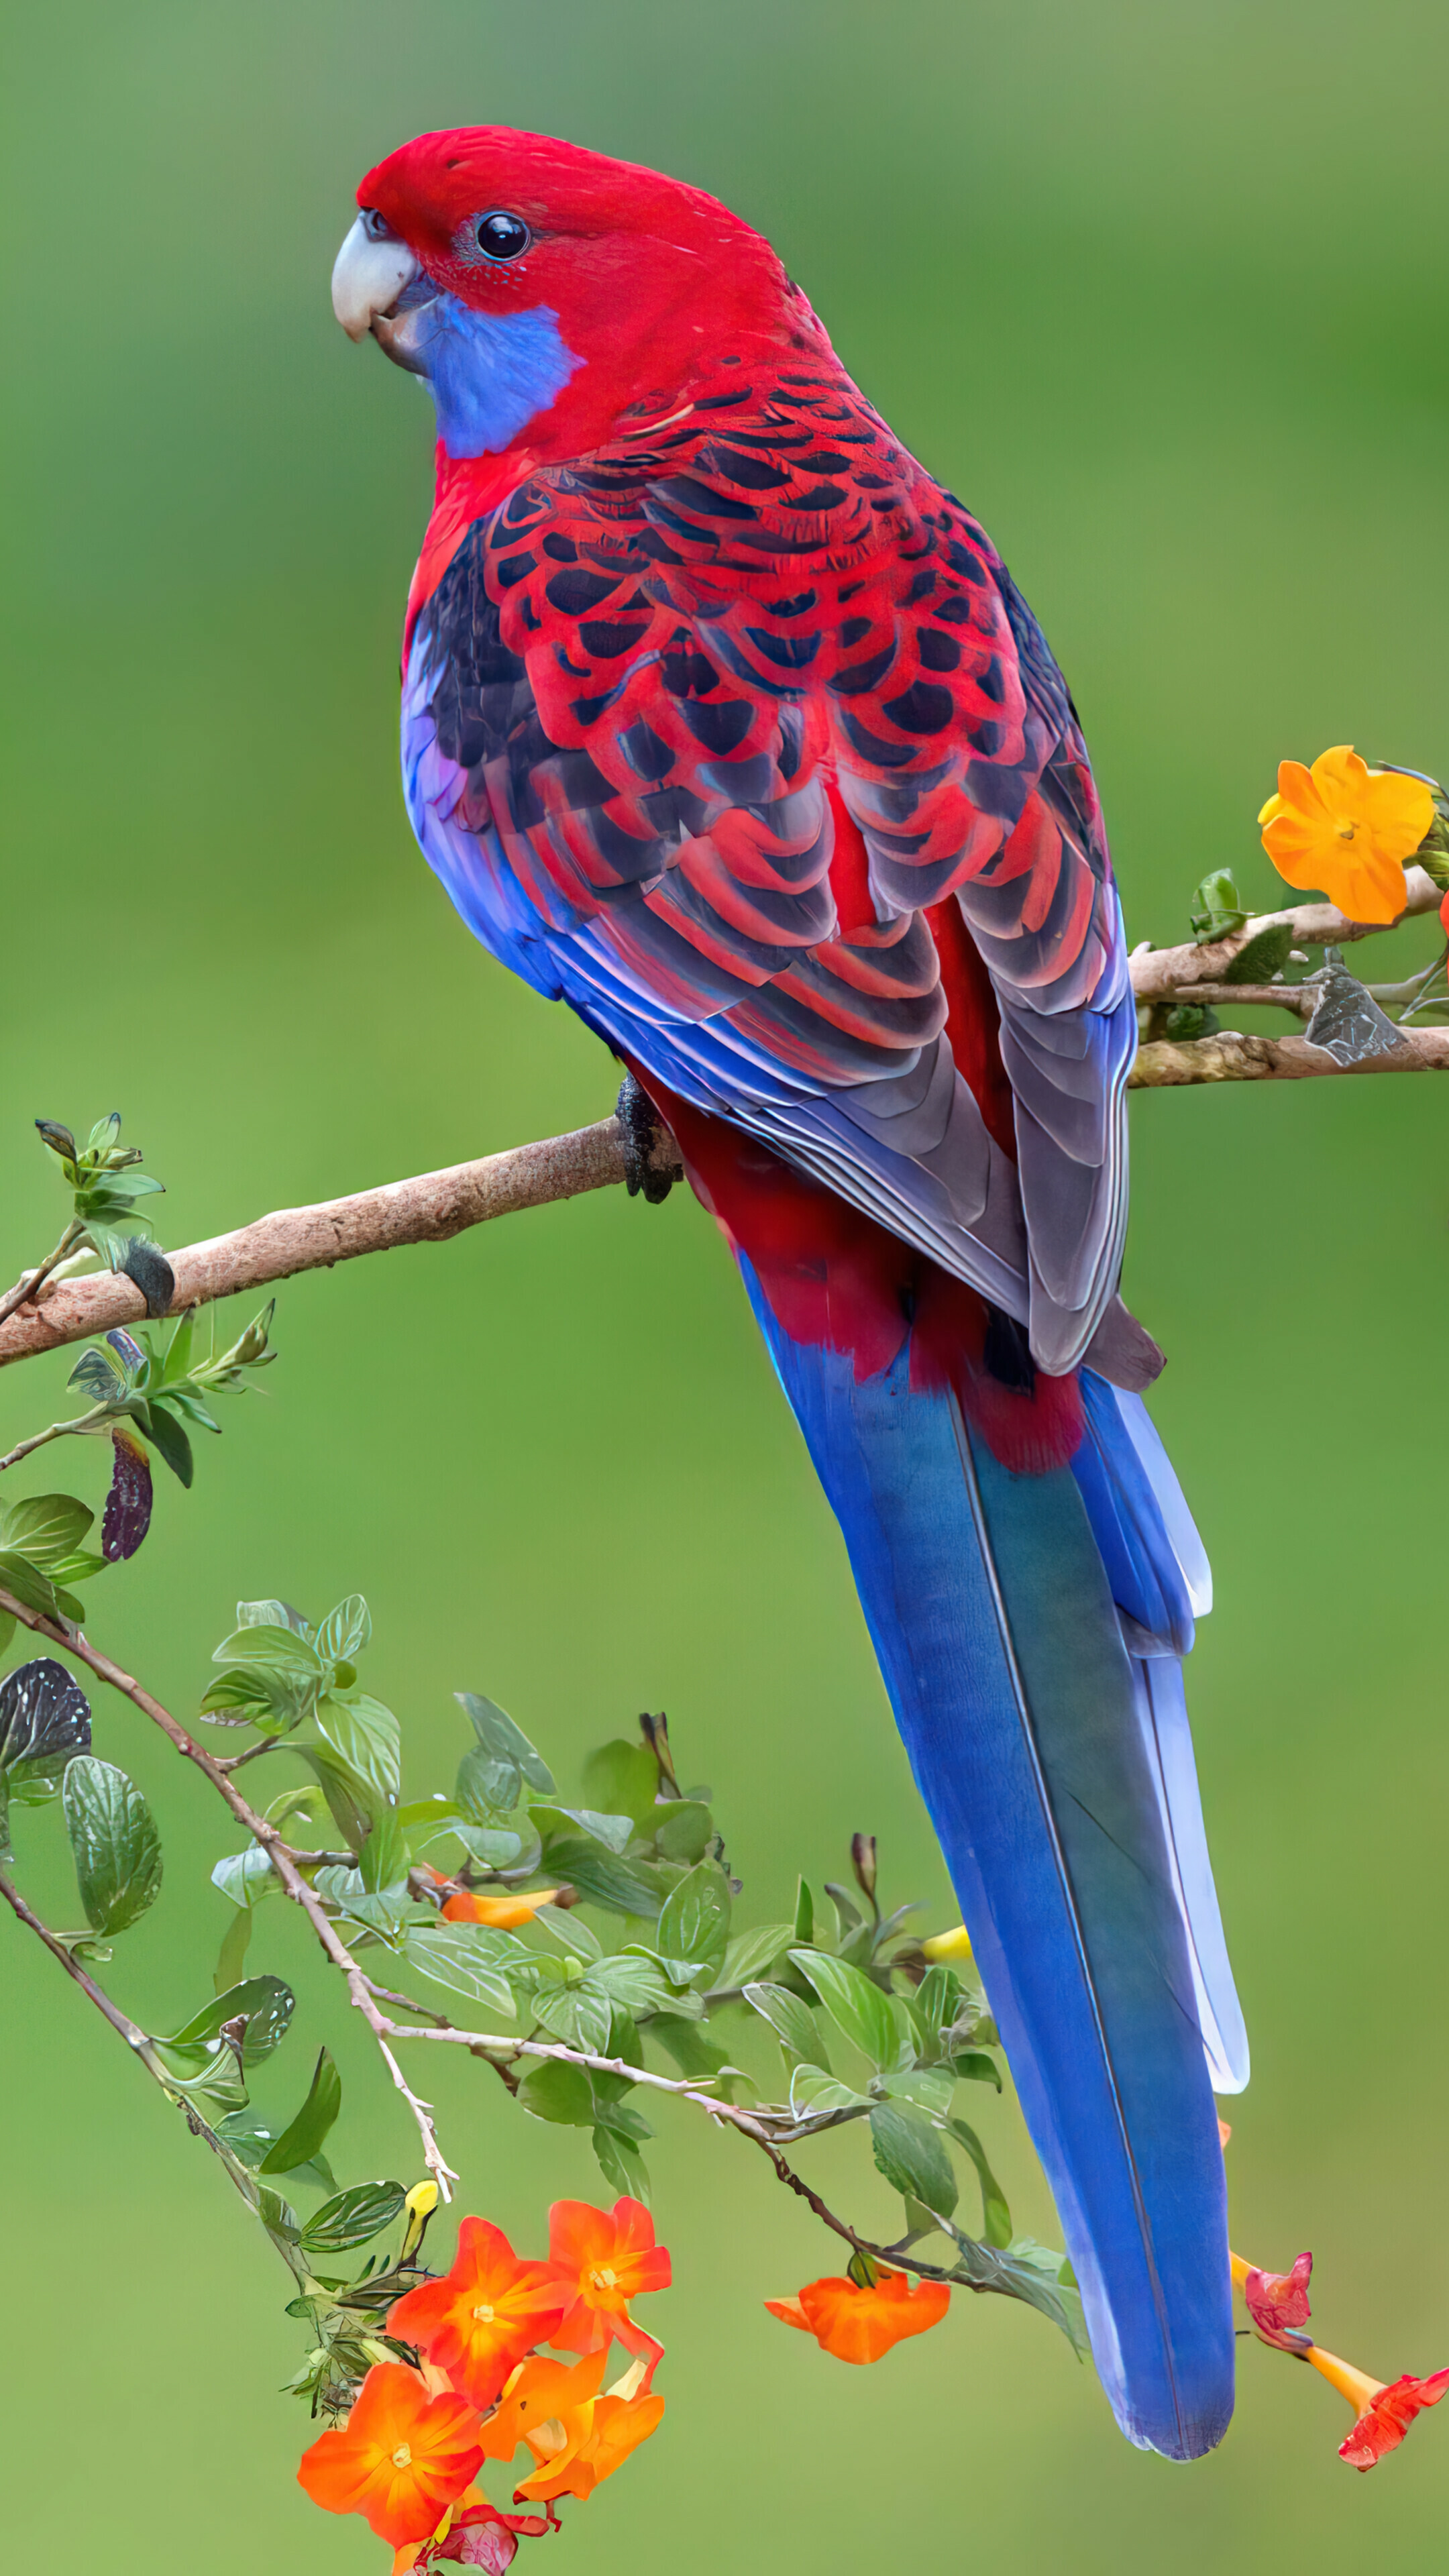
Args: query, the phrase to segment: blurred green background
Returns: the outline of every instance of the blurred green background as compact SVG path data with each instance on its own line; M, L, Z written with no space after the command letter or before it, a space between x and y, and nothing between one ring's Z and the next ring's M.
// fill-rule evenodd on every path
M420 127L512 120L662 166L715 190L771 234L895 428L986 518L1069 670L1094 750L1134 937L1179 938L1196 879L1227 863L1260 903L1275 892L1252 822L1279 760L1341 741L1443 771L1448 521L1443 10L1423 0L1094 0L739 1L727 12L638 0L254 0L248 9L58 0L9 24L8 768L3 1015L6 1277L52 1238L55 1196L27 1122L120 1107L169 1187L163 1241L549 1133L606 1111L616 1077L594 1042L481 958L412 849L395 784L395 638L429 490L429 418L412 387L334 328L326 280L360 172ZM93 1589L92 1631L187 1712L237 1596L371 1597L370 1685L405 1715L417 1792L447 1782L461 1739L453 1689L486 1689L568 1757L666 1706L687 1774L712 1779L758 1916L778 1914L799 1868L839 1875L852 1828L878 1832L890 1897L950 1901L884 1707L839 1546L711 1228L679 1192L657 1213L612 1192L284 1288L266 1401L231 1407L189 1497L167 1481L146 1551ZM1191 1674L1205 1798L1257 2064L1229 2154L1236 2242L1271 2266L1313 2246L1323 2338L1386 2377L1449 2362L1442 1580L1446 1093L1394 1080L1139 1098L1129 1293L1172 1355L1155 1407L1216 1561L1220 1593ZM918 2560L1119 2571L1424 2566L1443 2544L1449 2425L1434 2418L1367 2484L1333 2457L1348 2418L1321 2383L1247 2347L1237 2422L1219 2454L1187 2473L1124 2447L1091 2375L1026 2311L960 2298L946 2328L869 2372L840 2369L760 2306L836 2260L757 2159L678 2114L652 2152L659 2220L676 2256L664 2433L555 2544L575 2570L869 2568ZM383 2568L381 2544L313 2511L292 2481L306 2420L275 2388L301 2356L281 2273L216 2174L52 1967L8 1920L0 1929L6 2308L1 2390L8 2555L30 2572ZM97 1744L147 1785L167 1832L166 1896L108 1971L119 1997L162 2029L202 2001L227 1910L206 1876L228 1833L132 1712L101 1700ZM527 2124L468 2063L429 2067L466 2198L536 2246L550 2195L597 2188L583 2135ZM408 2126L280 1906L263 1915L252 1960L296 1976L300 2035L259 2097L280 2106L325 2031L349 2086L347 2175L412 2170ZM74 1914L54 1814L21 1819L25 1881L57 1920ZM58 1359L0 1386L5 1443L57 1409ZM1051 2229L1007 2110L986 2112L1023 2225ZM819 2158L854 2211L890 2224L857 2139ZM100 1495L103 1460L90 1449L23 1473Z

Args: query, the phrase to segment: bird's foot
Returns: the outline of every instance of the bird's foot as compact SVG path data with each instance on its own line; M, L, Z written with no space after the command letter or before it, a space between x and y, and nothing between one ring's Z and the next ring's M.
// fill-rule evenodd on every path
M631 1072L626 1071L618 1095L616 1113L622 1133L626 1186L630 1196L642 1194L648 1204L657 1205L667 1197L678 1173L666 1165L674 1160L674 1139L648 1096Z

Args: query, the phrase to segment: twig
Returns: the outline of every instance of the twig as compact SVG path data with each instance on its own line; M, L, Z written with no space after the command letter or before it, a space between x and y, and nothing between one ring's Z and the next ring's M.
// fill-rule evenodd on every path
M84 1229L78 1220L73 1219L57 1244L36 1269L22 1274L15 1286L0 1299L0 1325L22 1306L33 1299L38 1290L71 1250Z
M0 1895L10 1906L20 1921L37 1937L127 2044L143 2061L150 2064L151 2044L148 2034L121 2011L82 1967L66 1944L57 1937L32 1910L10 1881L0 1872Z
M20 1922L38 1938L150 2074L173 2107L180 2110L192 2134L201 2137L217 2157L250 2209L258 2209L258 2190L249 2172L223 2138L213 2129L186 2093L173 2082L147 2032L131 2020L83 1969L64 1940L54 1934L4 1875L0 1872L0 1893Z
M1345 1066L1300 1035L1271 1038L1226 1030L1190 1041L1152 1041L1141 1045L1128 1080L1129 1090L1239 1081L1292 1080L1326 1076L1449 1071L1449 1029L1416 1028L1398 1047Z
M0 1588L0 1611L69 1652L158 1726L179 1753L196 1765L221 1795L235 1818L267 1852L282 1887L306 1914L326 1955L345 1975L352 2004L362 2014L418 2127L426 2168L436 2178L443 2201L451 2200L451 2184L458 2178L441 2153L430 2106L411 2093L386 2043L393 2029L372 1999L367 1979L302 1873L278 1828L252 1808L224 1770L141 1684L88 1642L82 1633L49 1620Z
M629 2082L686 2098L703 2098L700 2077L670 2079L624 2060L575 2049L566 2044L460 2030L449 2023L429 2029L387 2022L385 2026L389 2039L454 2043L491 2056L527 2056L573 2064L588 2070L623 2077Z

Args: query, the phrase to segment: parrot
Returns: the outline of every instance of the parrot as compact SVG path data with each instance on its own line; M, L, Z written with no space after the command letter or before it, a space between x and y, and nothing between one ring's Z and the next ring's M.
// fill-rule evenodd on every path
M1209 1860L1181 1673L1211 1578L1186 1502L1143 1400L1162 1354L1118 1294L1127 1210L1126 1084L1138 1037L1121 908L1078 712L1037 621L976 517L905 449L847 371L807 297L763 235L695 185L544 135L485 125L419 135L367 173L331 280L336 319L423 383L436 411L436 496L405 609L400 712L404 800L420 850L476 939L538 994L566 1003L619 1060L630 1176L656 1196L657 1141L672 1134L689 1183L722 1232L842 1536L878 1663L1060 2219L1098 2374L1126 2438L1175 2460L1209 2452L1230 2422L1235 2371L1224 2163L1214 2095L1247 2082L1247 2049Z

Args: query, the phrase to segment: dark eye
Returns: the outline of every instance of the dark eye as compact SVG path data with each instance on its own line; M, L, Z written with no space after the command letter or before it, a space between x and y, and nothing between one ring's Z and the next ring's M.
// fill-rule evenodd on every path
M374 209L362 209L360 218L363 230L367 237L374 240L388 240L394 237L390 227L382 214Z
M507 261L517 258L528 248L531 237L527 225L515 215L502 211L493 211L479 217L476 222L475 235L478 247L487 258L497 261Z

